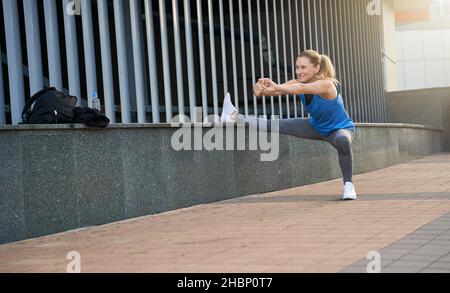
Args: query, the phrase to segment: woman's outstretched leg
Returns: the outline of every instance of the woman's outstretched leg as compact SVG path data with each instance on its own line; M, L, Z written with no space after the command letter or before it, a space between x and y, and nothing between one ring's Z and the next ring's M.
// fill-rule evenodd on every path
M312 126L310 123L309 118L296 118L288 119L274 120L259 118L251 116L244 117L244 115L238 114L236 118L237 123L242 124L248 124L249 127L256 128L261 131L269 132L273 130L276 131L275 127L271 127L273 126L275 120L278 124L278 131L280 134L284 134L306 139L317 140L324 140L324 137L319 134Z
M231 102L230 94L227 94L224 99L223 105L223 109L221 117L221 121L225 123L229 123L233 124L237 123L242 124L247 124L251 127L266 132L272 131L277 131L273 125L273 120L266 119L249 116L245 117L244 115L238 114L238 111ZM309 118L296 118L290 119L275 120L278 124L278 133L295 136L300 138L316 140L324 140L324 137L317 132L310 123Z

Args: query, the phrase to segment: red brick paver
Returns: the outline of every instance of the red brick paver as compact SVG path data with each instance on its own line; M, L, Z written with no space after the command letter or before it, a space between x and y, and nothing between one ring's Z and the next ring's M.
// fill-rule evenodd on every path
M197 206L140 218L8 244L0 245L0 272L65 272L68 261L65 257L69 251L78 251L81 256L81 272L337 272L356 261L366 256L369 251L377 250L394 242L450 211L450 154L438 154L408 163L354 176L354 181L359 197L356 201L346 202L338 200L342 187L340 179L286 190Z

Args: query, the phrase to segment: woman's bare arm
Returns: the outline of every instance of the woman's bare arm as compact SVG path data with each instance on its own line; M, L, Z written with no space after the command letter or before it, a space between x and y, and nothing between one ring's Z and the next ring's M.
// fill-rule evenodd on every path
M309 94L320 95L326 98L332 98L336 97L337 93L335 88L333 82L329 80L320 80L310 83L304 84L306 83L298 83L300 82L295 83L285 84L279 85L270 80L264 81L269 85L264 92L278 92L282 95L290 95Z

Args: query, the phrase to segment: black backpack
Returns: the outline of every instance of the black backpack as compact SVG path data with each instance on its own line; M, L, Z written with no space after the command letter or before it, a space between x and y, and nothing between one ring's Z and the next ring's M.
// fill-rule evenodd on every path
M76 107L73 111L74 116L73 117L73 123L82 123L88 126L92 127L96 127L103 128L109 125L110 121L104 114L97 110L86 107Z
M24 124L46 124L73 123L73 111L76 105L77 97L66 95L53 87L42 90L33 95L25 104L22 114L22 119ZM35 103L33 108L31 111L31 105Z

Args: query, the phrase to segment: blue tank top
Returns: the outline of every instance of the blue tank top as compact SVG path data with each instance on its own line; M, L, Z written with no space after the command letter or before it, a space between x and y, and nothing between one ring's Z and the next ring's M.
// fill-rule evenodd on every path
M310 122L313 127L323 136L327 136L340 129L350 129L355 131L355 126L345 109L339 87L337 87L338 94L336 98L331 100L323 98L319 95L313 95L311 103L307 106L305 94L300 95L301 102L303 103L304 107L311 117Z

